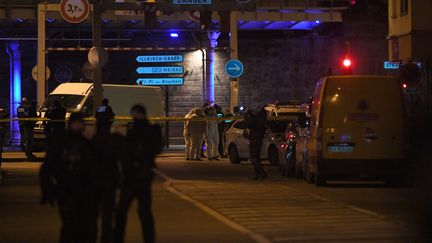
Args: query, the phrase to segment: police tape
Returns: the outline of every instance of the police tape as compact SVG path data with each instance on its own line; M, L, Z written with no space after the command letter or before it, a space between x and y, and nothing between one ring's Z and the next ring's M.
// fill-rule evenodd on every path
M246 118L239 116L237 117L199 117L195 118L175 117L148 117L147 120L155 122L167 122L172 121L176 122L199 121L216 121L223 122L221 121L229 122L233 121L242 120ZM44 118L13 118L11 119L0 119L0 123L17 122L64 122L68 120L66 117L65 120L52 119ZM266 119L273 121L290 121L294 119L287 117L269 117ZM116 116L113 121L133 121L133 118L130 116ZM88 117L83 120L89 122L96 121L95 117Z

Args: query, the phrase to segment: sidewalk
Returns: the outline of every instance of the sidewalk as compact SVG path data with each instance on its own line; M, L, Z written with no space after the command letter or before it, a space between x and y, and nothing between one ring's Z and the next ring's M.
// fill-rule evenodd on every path
M26 156L24 152L22 152L14 150L15 151L7 151L3 152L2 156L3 158L3 162L24 162L28 161ZM164 152L157 157L184 157L184 146L170 146L170 148L164 148ZM34 152L36 153L32 153L37 157L36 161L39 162L45 157L45 152Z

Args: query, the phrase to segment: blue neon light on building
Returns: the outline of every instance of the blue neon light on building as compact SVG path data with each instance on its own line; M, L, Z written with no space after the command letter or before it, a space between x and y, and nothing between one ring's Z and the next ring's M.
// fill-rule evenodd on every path
M17 118L17 109L21 101L21 53L20 46L19 42L10 42L8 46L7 51L10 57L10 118ZM11 121L10 124L11 140L16 141L20 139L20 136L18 124L16 121Z
M209 51L208 56L209 54L208 58L210 59L209 64L209 73L208 73L210 76L210 86L208 90L207 97L208 95L207 99L212 103L215 102L215 96L214 87L215 81L214 83L215 77L215 52L213 51Z

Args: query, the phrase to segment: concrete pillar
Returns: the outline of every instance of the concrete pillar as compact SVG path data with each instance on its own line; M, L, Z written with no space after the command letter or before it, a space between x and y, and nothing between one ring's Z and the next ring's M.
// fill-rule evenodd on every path
M217 40L220 35L220 32L216 31L208 31L207 33L209 41L209 45L206 52L206 83L205 87L206 91L206 102L211 104L215 102L215 92L214 88L215 74L215 53L214 48L216 48L218 43Z
M19 42L8 42L7 52L10 58L10 118L12 119L17 117L17 109L20 104L21 100L21 83L22 85L21 78L21 62L22 48ZM19 129L17 121L10 121L10 128L11 140L15 141L19 140L20 136Z
M233 59L238 59L238 37L237 16L237 12L234 11L230 13L230 58ZM234 113L234 106L238 106L239 98L239 85L238 78L236 79L231 80L230 85L230 112Z

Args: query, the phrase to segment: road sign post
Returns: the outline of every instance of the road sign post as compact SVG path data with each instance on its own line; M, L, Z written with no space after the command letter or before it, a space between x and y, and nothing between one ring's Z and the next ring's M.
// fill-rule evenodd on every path
M244 66L243 65L239 60L235 59L231 59L226 63L225 68L226 73L232 78L234 79L239 77L243 74L244 70Z
M93 34L92 39L93 43L93 47L98 48L102 48L102 19L101 21L102 13L102 8L101 10L102 0L95 0L93 3L92 29ZM102 65L98 65L94 67L93 74L94 79L93 80L93 114L96 114L97 109L101 103L103 98L102 81Z
M138 67L135 71L139 74L183 74L183 70L184 70L182 66L153 66L151 67Z
M184 84L184 79L181 77L176 77L174 78L138 78L136 82L139 85L158 86L179 86Z
M88 16L90 12L90 5L88 1L89 0L62 0L60 3L60 13L63 19L68 22L71 23L75 24L80 23L87 19Z
M36 64L32 69L32 76L35 81L38 81L38 67ZM45 76L44 74L45 80L48 80L50 78L51 74L51 72L48 66L46 66L45 71Z
M183 62L183 55L147 55L143 56L138 56L135 60L139 63L174 63Z

